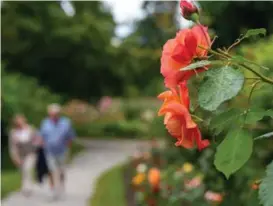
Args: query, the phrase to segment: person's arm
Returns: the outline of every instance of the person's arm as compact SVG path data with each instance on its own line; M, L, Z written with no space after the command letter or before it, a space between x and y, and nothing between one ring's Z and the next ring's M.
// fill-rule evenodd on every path
M41 147L43 144L43 140L41 135L39 131L33 127L31 127L32 131L32 141L33 145L37 147Z
M74 138L76 137L76 134L71 124L70 123L69 129L67 135L67 145L70 147Z
M9 135L9 151L10 157L14 164L18 167L21 165L21 161L19 153L18 148L14 140L14 138L15 140L14 133L12 130Z

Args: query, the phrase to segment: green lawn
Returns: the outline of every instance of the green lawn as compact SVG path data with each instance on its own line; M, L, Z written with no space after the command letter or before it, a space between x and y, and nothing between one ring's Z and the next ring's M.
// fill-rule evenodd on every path
M20 187L20 174L18 170L14 167L9 157L8 151L7 151L3 149L1 152L1 199L5 198L9 193L18 190ZM69 161L71 161L72 158L84 149L85 148L81 145L73 143L71 148Z
M11 170L9 171L1 171L1 199L5 198L10 192L18 190L19 187L20 189L20 172L19 174L18 170Z
M90 200L90 205L95 206L111 206L109 205L126 206L125 193L123 175L123 169L124 167L119 165L114 167L107 171L102 174L97 181L96 185L96 189L94 194L92 198Z

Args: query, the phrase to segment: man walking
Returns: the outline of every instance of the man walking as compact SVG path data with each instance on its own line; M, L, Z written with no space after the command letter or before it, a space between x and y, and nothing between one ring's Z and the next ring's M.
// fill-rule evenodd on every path
M60 116L61 107L57 104L52 104L48 106L48 117L42 121L40 132L43 139L46 159L50 173L50 178L52 182L52 192L53 198L57 198L60 194L64 188L65 174L65 166L68 149L71 144L72 139L75 137L75 134L71 124L71 122L68 118Z

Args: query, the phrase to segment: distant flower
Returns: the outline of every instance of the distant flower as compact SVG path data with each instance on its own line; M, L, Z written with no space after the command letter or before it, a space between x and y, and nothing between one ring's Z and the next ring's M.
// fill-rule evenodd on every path
M260 180L256 180L251 186L252 189L254 190L258 190L259 188Z
M138 165L136 169L138 173L145 173L147 169L147 166L144 164L142 163Z
M103 113L104 112L108 110L112 103L112 98L107 96L103 97L102 97L99 103L99 111Z
M145 180L146 176L144 173L139 173L135 176L134 176L132 181L133 185L138 186L139 185Z
M155 112L151 110L147 109L149 110L145 110L142 114L141 116L143 120L148 121L146 122L150 122L154 119L155 115Z
M189 173L193 171L193 165L187 162L185 163L184 163L182 167L182 171L185 173Z
M207 201L209 201L219 203L223 201L223 196L222 194L210 191L207 191L204 196Z
M253 184L252 184L251 188L254 190L258 190L259 189L259 185L255 183Z
M137 159L141 157L142 156L141 152L137 151L136 151L133 156L136 160Z
M151 168L148 173L148 179L149 183L153 188L157 188L159 187L160 179L160 170L157 168Z
M187 181L185 185L186 189L193 189L199 187L201 185L202 181L201 177L197 176L198 177L195 177L189 181Z

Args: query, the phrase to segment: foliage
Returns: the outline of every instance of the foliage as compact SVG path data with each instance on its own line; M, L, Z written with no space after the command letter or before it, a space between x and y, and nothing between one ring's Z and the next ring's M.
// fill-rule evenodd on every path
M240 108L232 108L221 113L213 117L210 122L210 128L215 131L213 132L217 135L222 131L227 129L231 127L235 127L239 125L248 124L254 124L258 121L262 119L266 116L270 116L273 117L273 110L266 110L262 108L258 108L252 107L254 108L250 108L247 110Z
M265 178L262 181L261 186L260 184L259 196L261 200L261 203L265 206L272 206L273 204L272 192L273 190L273 161L267 166L266 173L267 173Z
M25 114L30 123L37 126L44 117L46 113L46 108L49 103L58 102L60 101L60 97L56 94L52 94L47 88L39 86L35 78L28 77L24 76L18 73L8 73L2 68L2 97L4 106L8 107L10 111L10 114L3 113L2 117L4 121L10 121L11 117L10 115L16 113L21 113Z
M145 98L129 99L123 98L125 99L113 99L113 103L110 107L105 113L101 114L96 113L97 117L93 119L95 115L94 113L84 113L84 119L81 119L79 113L65 113L70 117L71 117L75 124L78 136L103 137L125 137L136 138L134 137L143 138L150 138L154 136L161 137L165 136L166 132L164 128L161 125L162 118L156 118L156 111L159 102L154 98ZM92 108L96 110L95 106L89 105L85 108Z
M229 176L240 168L245 164L250 157L252 153L253 141L251 135L241 129L234 128L234 129L229 132L227 136L219 146L218 145L217 151L215 155L215 161L214 163L217 169L225 174L226 177L229 178ZM242 148L244 148L243 151L242 150L241 152Z
M164 78L164 84L169 90L159 94L159 99L164 101L158 112L164 116L164 124L170 135L177 140L175 146L181 146L187 149L192 149L196 146L200 152L211 144L208 139L203 139L199 131L199 127L193 120L201 121L203 128L209 124L216 136L227 132L226 136L217 147L214 160L214 164L217 170L223 173L228 180L233 174L243 167L249 160L253 153L253 129L256 129L259 122L267 116L273 118L273 110L264 108L264 105L254 105L253 95L259 89L267 91L263 86L265 85L272 88L273 83L272 72L267 76L263 70L269 70L271 69L243 56L233 54L234 48L246 39L266 34L266 29L262 28L247 30L244 35L239 36L230 46L212 49L212 44L215 39L209 38L208 29L200 23L199 18L200 12L192 2L181 1L180 5L183 17L188 19L190 16L195 26L189 29L180 30L174 38L167 41L163 47L161 59L161 73ZM198 92L196 95L198 100L195 104L194 109L190 109L189 105L192 98L195 94L189 95L188 82L194 78L200 79L199 73L204 72L203 78L196 85ZM238 108L233 105L233 101L225 102L228 100L234 99L242 94L246 96L247 101ZM196 113L200 108L212 112L205 115L206 121L192 113ZM252 80L251 85L248 85L248 79ZM258 88L259 84L264 84L262 86ZM247 76L250 72L251 76Z
M243 85L244 81L244 77L241 73L240 71L232 69L233 68L227 67L223 67L221 68L213 69L208 71L205 75L204 80L200 86L199 90L198 99L200 106L207 110L212 111L216 110L219 105L225 101L230 99L236 96L241 89Z
M170 35L175 33L175 28L172 24L174 14L170 11L161 15L149 13L151 7L157 7L150 2L149 8L144 8L143 12L149 14L147 18L140 21L131 23L136 30L132 34L122 40L115 36L114 31L116 25L111 12L104 2L96 2L70 2L75 12L74 16L67 15L61 7L60 2L3 2L2 7L2 22L1 27L3 32L1 36L2 46L2 60L6 61L7 72L18 71L24 74L36 77L39 83L47 86L53 91L62 95L65 99L76 98L87 100L95 100L103 95L119 96L123 95L131 97L149 95L153 95L162 88L160 77L157 72L159 64L158 60L160 56L161 42L165 41ZM165 32L164 28L170 28L171 32ZM120 44L115 46L114 40L118 40ZM164 24L160 25L164 17ZM163 7L168 8L168 4Z

